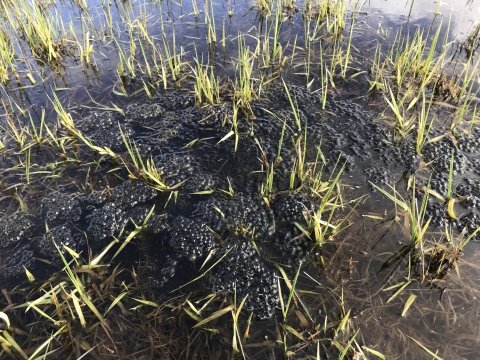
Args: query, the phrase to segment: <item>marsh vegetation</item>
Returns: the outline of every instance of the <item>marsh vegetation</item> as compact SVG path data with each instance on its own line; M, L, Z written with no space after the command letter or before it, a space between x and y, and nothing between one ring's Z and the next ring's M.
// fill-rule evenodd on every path
M438 2L430 13L415 15L415 0L406 4L405 18L394 18L374 4L328 0L256 0L243 3L206 1L20 1L3 1L0 12L1 180L0 287L0 357L18 359L200 358L205 359L476 359L479 350L478 295L480 288L477 262L480 225L480 132L478 112L480 24ZM461 7L477 9L474 0Z

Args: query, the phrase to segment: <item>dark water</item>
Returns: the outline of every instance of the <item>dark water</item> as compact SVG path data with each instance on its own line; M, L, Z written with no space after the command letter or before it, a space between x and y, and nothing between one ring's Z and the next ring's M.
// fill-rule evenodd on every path
M46 9L57 10L67 30L71 19L79 40L87 29L94 40L92 65L81 64L78 57L66 54L52 63L32 58L24 41L15 42L15 49L26 54L19 66L19 75L1 86L6 118L28 125L31 119L39 125L43 107L49 124L56 123L51 100L55 92L80 129L98 146L107 146L118 154L126 152L116 122L137 144L143 159L151 157L170 187L187 180L179 189L177 204L147 188L126 182L129 173L107 157L92 157L89 149L67 140L63 157L47 146L31 147L31 185L22 171L25 155L12 152L4 155L2 180L5 191L2 203L6 215L16 213L20 198L28 209L22 220L6 218L4 228L10 223L22 225L2 238L3 287L12 287L24 277L22 264L39 277L50 273L61 264L45 233L44 221L49 222L50 236L80 251L86 243L98 253L125 224L132 231L131 217L138 225L155 204L151 228L121 254L121 262L139 267L142 279L157 299L169 298L170 291L194 278L209 250L218 249L215 259L225 255L228 262L217 267L211 278L184 291L226 291L231 298L235 281L239 298L254 292L256 300L248 301L245 309L268 320L253 320L250 338L243 344L246 358L285 358L290 350L294 359L317 355L317 345L322 358L337 357L339 352L327 341L314 342L315 326L340 320L344 312L351 310L348 328L334 337L344 345L358 329L357 342L390 358L419 359L433 358L419 344L445 359L478 359L478 272L476 264L477 242L469 243L458 263L459 277L452 268L446 277L433 284L419 278L393 300L387 303L395 290L382 290L405 280L408 257L379 272L386 260L409 243L410 225L406 215L396 211L386 197L371 187L370 181L388 190L385 184L395 184L404 198L409 198L402 175L417 171L418 178L425 180L433 173L433 189L444 194L451 152L455 154L456 181L461 182L457 196L470 195L472 200L456 206L456 214L467 216L470 233L478 222L478 133L471 138L444 139L426 146L423 162L433 161L431 168L419 170L411 141L399 141L392 147L393 131L378 119L384 108L379 97L366 100L368 72L343 83L337 73L335 90L330 85L326 111L321 108L321 91L312 95L289 84L300 110L301 125L308 127L308 163L315 161L319 144L326 159L324 174L332 172L339 154L348 159L342 181L344 202L365 195L350 215L348 228L321 248L312 248L305 239L290 241L302 234L291 222L303 222L302 209L319 201L295 181L300 199L294 198L288 184L296 153L292 141L302 137L281 83L269 90L268 85L253 109L255 121L242 120L239 149L233 153L233 137L218 143L229 131L230 107L195 108L188 65L182 67L177 84L168 79L167 90L159 77L148 79L139 43L143 41L149 60L153 54L138 28L127 25L128 18L145 25L156 48L166 57L165 43L172 54L174 45L181 62L190 63L196 57L208 60L222 79L236 74L238 33L244 34L245 46L252 50L263 43L262 38L274 24L251 3L212 3L217 37L216 47L206 45L205 4L197 4L200 14L196 18L192 2L174 3L88 3L89 17L74 4L64 3ZM385 2L363 4L352 33L351 74L368 69L378 43L385 52L401 25L403 33L443 25L439 38L444 39L450 7L441 4L438 16L436 3ZM302 50L306 42L302 14L303 4L297 2L285 10L278 37L285 56L295 55L294 61L265 70L258 60L256 76L269 80L281 73L290 84L309 85L312 91L321 89L318 46L324 46L325 61L330 63L332 36L310 42L311 65L307 65L308 53ZM311 340L304 343L290 333L282 345L278 329L282 320L278 298L277 272L273 263L283 264L291 280L299 264L303 263L297 288L311 318L306 329L299 316L290 315L288 324ZM451 4L454 9L448 39L458 45L475 26L477 3ZM268 109L288 122L281 162L277 169L269 207L259 195L265 176L265 164L274 162L283 125L263 109ZM222 358L223 350L231 348L231 321L219 322L226 333L213 338L209 347L195 352L199 358ZM466 224L453 222L434 198L428 215L436 225L427 234L441 242L444 222L450 223L456 234ZM135 78L117 76L118 55L116 44L128 54L131 36L136 44ZM129 104L145 104L149 99L152 104L144 111L87 118L95 108L117 106L125 111ZM445 68L451 73L462 67L466 57L458 47L452 46L453 61ZM399 316L410 293L418 296L405 316ZM107 28L103 8L112 12L113 33ZM338 222L350 212L351 203L333 217ZM151 99L142 90L146 82L157 96ZM23 74L30 72L39 85L32 86ZM191 140L214 137L184 149ZM192 195L192 193L216 189L214 195ZM231 185L235 194L231 196L219 191ZM49 259L53 264L46 267L34 258ZM261 265L253 272L244 271L253 263ZM445 131L440 127L432 132L431 139ZM224 100L229 100L231 89L224 89ZM317 336L333 338L332 330ZM350 15L343 36L349 35ZM32 172L49 170L49 177ZM205 226L212 228L219 236L212 236ZM259 253L254 248L248 237L253 237ZM289 293L282 281L280 292ZM367 358L376 358L365 350ZM222 45L223 27L226 38Z

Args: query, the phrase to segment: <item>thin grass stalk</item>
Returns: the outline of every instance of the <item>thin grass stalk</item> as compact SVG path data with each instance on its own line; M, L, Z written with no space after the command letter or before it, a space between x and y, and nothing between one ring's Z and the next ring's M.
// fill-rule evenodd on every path
M422 149L426 142L431 129L433 125L434 120L433 116L430 122L427 129L427 123L430 111L431 106L433 102L434 93L432 93L429 103L426 109L425 90L422 93L422 103L421 112L418 124L417 136L416 145L416 154L420 154Z
M345 62L343 66L343 71L342 76L344 80L346 77L346 73L348 69L348 64L350 59L351 45L355 20L355 15L358 3L358 1L356 0L354 2L354 7L351 13L352 19L351 19L349 35L348 40L346 53L345 58Z

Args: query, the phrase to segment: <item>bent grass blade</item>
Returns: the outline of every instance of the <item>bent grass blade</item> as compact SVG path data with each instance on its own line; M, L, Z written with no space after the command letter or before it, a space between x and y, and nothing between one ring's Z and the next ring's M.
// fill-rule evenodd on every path
M408 310L413 303L417 297L417 295L413 294L411 294L407 300L401 313L401 315L403 318L406 314Z
M109 327L106 321L93 304L85 293L84 290L83 285L79 283L76 277L70 268L68 263L65 258L62 252L56 243L53 240L53 243L57 250L64 264L64 268L63 268L67 275L70 280L75 287L82 300L85 302L90 309L105 327L107 328Z

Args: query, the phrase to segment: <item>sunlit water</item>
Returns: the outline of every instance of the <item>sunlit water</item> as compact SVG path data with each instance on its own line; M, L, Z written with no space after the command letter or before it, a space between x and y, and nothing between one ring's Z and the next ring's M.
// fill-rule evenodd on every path
M397 266L380 271L383 263L409 241L403 215L398 222L374 220L362 216L367 214L390 219L395 215L392 205L378 191L371 194L356 208L353 218L355 222L339 239L338 243L328 244L321 250L326 264L310 264L301 275L297 289L312 291L304 296L304 302L317 323L337 321L341 307L352 310L347 332L338 336L344 343L359 329L356 339L359 344L384 354L386 358L429 359L433 357L422 346L444 359L477 359L480 352L480 332L478 320L480 283L477 263L478 243L471 242L458 263L458 275L454 269L438 284L438 290L416 282L389 302L395 290L382 290L405 280L407 273L406 259ZM10 96L14 103L4 108L19 112L20 108L29 112L35 121L39 122L42 107L47 109L47 121L54 119L51 101L54 91L76 121L90 112L91 108L115 105L123 109L129 104L148 100L141 79L145 77L145 65L137 45L136 77L122 81L117 74L119 58L115 42L129 55L129 29L125 19L136 19L147 28L154 44L164 52L165 43L175 50L182 62L193 64L195 57L213 65L220 79L234 74L239 33L244 35L246 45L252 49L260 44L266 28L273 25L257 9L256 4L248 2L214 2L213 7L217 40L215 46L206 46L207 29L204 2L197 2L199 15L189 0L181 2L146 3L140 2L89 2L88 10L91 20L73 4L58 4L57 9L68 35L71 21L79 39L88 30L93 42L92 65L88 66L66 54L53 66L31 58L26 43L15 44L18 51L22 48L26 56L19 72L31 74L38 84L34 86L24 78L2 85L2 97ZM429 1L370 1L358 5L352 39L352 58L358 71L365 70L379 43L385 52L400 29L413 32L418 28L428 31L442 24L440 36L443 40L450 17L449 41L460 44L475 28L480 17L480 6L476 1L445 3ZM297 51L298 60L291 64L287 62L282 70L285 78L295 83L320 89L320 74L317 51L312 67L305 64L306 54L301 49L306 43L300 3L292 3L279 30L278 40L287 55ZM250 340L245 343L246 356L253 358L282 358L282 346L275 343L275 325L273 321L254 322ZM369 86L363 74L343 86L339 85L335 91L338 96L366 104L366 91ZM358 197L369 190L360 170L344 180L350 198ZM297 359L315 355L315 348L297 349L293 346ZM418 296L404 317L400 315L410 293ZM449 71L454 72L466 59L460 48L454 58L460 63L453 63ZM114 39L103 14L107 6L112 15ZM176 86L177 90L185 89L189 82L186 78ZM373 100L372 111L381 111ZM398 182L402 174L397 173L392 180ZM377 358L365 349L367 358ZM162 80L154 85L162 88ZM174 90L170 82L167 92ZM303 328L313 334L315 330ZM368 168L368 160L362 164Z

